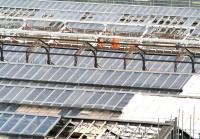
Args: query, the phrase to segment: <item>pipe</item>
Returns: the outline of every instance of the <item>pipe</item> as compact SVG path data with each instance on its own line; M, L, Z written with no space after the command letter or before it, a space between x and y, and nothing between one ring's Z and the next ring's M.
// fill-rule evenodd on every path
M189 55L187 55L190 59L192 63L191 62L192 66L192 73L195 73L195 62L194 64L195 61L193 56Z
M4 61L3 50L3 44L2 42L0 47L1 55L1 59L0 57L1 61Z
M47 64L51 65L49 64L51 64L50 51L44 46L40 46L45 49L47 56Z
M143 62L142 69L144 72L146 69L145 58L144 54L142 54L141 52L139 53L142 59L142 64Z
M97 48L93 47L90 43L86 42L87 45L88 43L89 48L93 54L94 56L94 67L97 68L98 68L97 57Z
M38 39L38 40L47 46L48 46L48 48L47 50L47 47L46 47L42 45L40 46L45 49L47 56L47 64L49 64L50 66L51 62L50 51L50 45L49 45L42 40L40 39Z
M48 49L44 46L41 45L41 48L44 48L46 52L47 56L47 64L51 65L49 64L51 64L50 53ZM29 57L31 52L31 48L29 46L26 51L26 63L29 63Z

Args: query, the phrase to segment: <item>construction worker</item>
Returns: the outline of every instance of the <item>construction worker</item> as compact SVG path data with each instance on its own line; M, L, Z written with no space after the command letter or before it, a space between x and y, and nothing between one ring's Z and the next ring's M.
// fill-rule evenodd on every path
M102 48L106 47L105 46L105 43L103 38L98 38L97 41L97 47Z
M120 47L120 43L119 45L120 42L120 39L118 38L112 38L112 48L115 48L116 49ZM114 31L113 36L116 36L118 34L115 32Z

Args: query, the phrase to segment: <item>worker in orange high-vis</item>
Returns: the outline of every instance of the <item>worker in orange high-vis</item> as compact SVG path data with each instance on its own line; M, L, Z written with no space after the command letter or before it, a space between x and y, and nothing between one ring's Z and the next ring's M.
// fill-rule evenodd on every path
M106 47L105 46L105 43L103 38L98 38L97 41L97 47L102 48Z
M120 43L119 45L120 42L120 39L118 38L112 38L112 48L115 48L116 49L120 47ZM115 32L114 31L113 36L116 36L118 34Z

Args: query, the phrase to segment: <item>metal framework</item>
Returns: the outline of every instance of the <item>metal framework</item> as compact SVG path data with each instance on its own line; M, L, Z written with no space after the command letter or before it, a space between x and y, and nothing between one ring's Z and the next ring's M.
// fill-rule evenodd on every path
M1 59L0 57L1 61L4 61L3 50L3 44L4 43L0 42L1 44L0 49Z
M159 7L151 7L127 5L104 4L90 3L63 2L43 1L37 1L33 2L29 0L24 1L7 1L1 0L0 16L1 20L0 29L0 34L32 35L47 36L52 38L61 37L73 37L81 39L84 38L88 38L91 40L100 37L107 39L120 38L122 42L129 42L135 40L142 42L167 43L175 43L199 45L199 36L200 14L199 9L191 8L193 9L181 8ZM117 32L121 35L112 36L112 32Z
M179 7L200 7L200 2L197 0L187 0L177 1L179 2L172 0L138 0L140 1L136 0L112 0L114 1L106 0L98 0L100 1L92 0L85 0L86 2L103 3L108 3L125 4L141 5L156 6L162 6ZM81 0L61 0L64 1L71 1L82 2Z
M68 39L53 39L53 43L51 38L41 37L13 36L1 35L1 40L2 46L5 45L14 45L9 47L15 47L26 46L28 47L25 53L26 53L26 63L30 62L29 61L29 57L31 53L38 53L36 52L32 52L32 47L33 49L36 45L44 49L46 53L47 57L47 64L54 64L51 60L51 54L50 50L53 49L60 48L65 49L69 49L73 48L73 49L77 50L75 54L67 54L70 56L74 56L74 66L77 66L78 60L77 56L88 57L94 57L94 67L97 68L102 66L98 64L98 60L99 56L97 54L98 51L106 51L112 53L118 52L124 53L124 57L118 57L112 59L114 59L122 59L124 62L124 69L126 69L127 65L127 60L131 60L130 56L132 55L130 54L139 54L141 58L142 64L142 70L146 70L146 61L145 55L153 55L167 56L177 57L173 60L175 61L166 60L162 60L165 62L174 62L174 72L178 71L177 70L177 63L181 63L182 62L180 58L180 57L184 57L187 56L190 58L191 62L185 62L187 63L191 63L191 68L192 68L191 72L194 73L195 71L195 58L200 56L199 55L199 48L197 47L188 47L183 45L177 44L176 45L170 44L150 44L152 43L140 44L135 42L130 44L131 43L120 43L125 47L123 48L116 49L110 48L99 48L95 46L97 42L95 41L82 40ZM84 50L88 52L88 50L92 52L92 55L88 55L81 54ZM4 60L3 55L3 49L1 49L1 60ZM109 46L113 43L109 42L104 42L106 46ZM106 58L110 58L111 59L113 58L112 57L105 57ZM26 40L25 44L24 40ZM42 43L37 43L40 42Z
M97 119L81 118L70 117L66 118L62 118L59 124L57 124L54 128L46 137L47 138L56 138L54 139L63 138L68 138L66 139L73 138L79 139L86 138L98 138L96 139L105 138L117 138L121 139L126 138L134 139L145 138L151 139L158 137L166 138L170 137L174 138L173 132L176 128L176 123L177 122L173 121L166 123L155 123L151 122L133 121L129 121L117 120L111 119L113 120L103 119Z

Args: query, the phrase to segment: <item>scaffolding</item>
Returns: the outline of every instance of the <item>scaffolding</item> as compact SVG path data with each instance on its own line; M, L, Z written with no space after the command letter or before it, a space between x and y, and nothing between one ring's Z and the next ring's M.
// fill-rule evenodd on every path
M170 121L166 123L159 123L140 121L129 121L117 120L111 119L113 120L103 119L97 119L83 118L68 117L61 119L59 123L52 129L46 137L48 139L55 138L53 139L62 138L75 138L79 139L86 138L91 139L98 138L96 139L104 138L108 138L112 139L116 138L121 139L133 139L146 138L150 139L159 138L166 139L171 138L175 138L176 134L177 127L176 126L176 121Z

